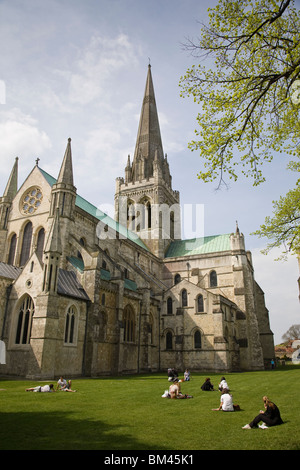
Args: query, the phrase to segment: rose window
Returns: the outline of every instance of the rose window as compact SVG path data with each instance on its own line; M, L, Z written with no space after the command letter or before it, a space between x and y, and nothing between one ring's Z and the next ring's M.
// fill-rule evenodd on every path
M41 189L37 187L34 187L27 191L23 197L21 205L22 212L26 214L33 214L38 208L41 204L41 202L43 197Z

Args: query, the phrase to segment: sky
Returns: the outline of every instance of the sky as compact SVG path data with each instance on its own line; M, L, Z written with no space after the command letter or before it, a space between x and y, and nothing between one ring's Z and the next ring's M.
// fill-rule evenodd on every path
M196 40L200 31L200 22L208 22L207 8L217 4L214 0L45 0L0 0L0 194L3 194L15 157L19 156L19 185L21 185L39 157L39 166L53 176L57 177L68 140L71 136L74 178L77 193L108 213L113 209L116 177L123 176L129 153L133 157L148 67L150 62L159 117L164 152L168 155L173 189L180 191L180 200L183 207L201 205L205 212L199 233L195 233L195 227L185 224L182 231L183 238L234 232L238 220L239 229L245 236L246 249L252 252L256 280L264 292L275 344L280 343L282 335L294 324L300 324L297 280L299 276L297 260L292 256L285 262L275 260L280 254L280 250L273 250L267 256L260 253L267 241L251 235L264 221L266 216L272 214L273 202L295 186L296 175L286 170L287 158L282 155L264 168L267 181L255 189L245 177L216 192L216 183L203 183L196 177L201 165L200 156L188 149L188 142L193 139L199 107L190 99L180 97L179 79L196 60L182 46L188 38Z

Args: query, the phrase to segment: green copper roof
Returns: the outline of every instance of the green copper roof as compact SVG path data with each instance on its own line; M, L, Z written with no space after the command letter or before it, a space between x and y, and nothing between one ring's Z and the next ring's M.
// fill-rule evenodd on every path
M148 251L149 251L145 244L143 242L135 233L130 231L125 227L120 224L89 202L82 197L76 194L76 200L75 202L76 206L80 208L97 219L101 221L107 225L113 230L126 239L130 240L139 246ZM39 169L51 187L56 183L56 179L46 172L39 167Z
M78 269L80 273L83 273L84 269L84 265L83 260L74 256L70 256L72 257L67 257L68 261L77 269ZM125 279L124 282L124 287L132 291L136 291L137 289L137 285L135 281L129 279ZM107 270L103 268L100 269L100 275L102 280L109 281L111 280L111 273Z
M180 240L172 242L169 247L165 256L166 258L188 256L194 255L211 253L223 251L231 250L230 238L230 234L222 234L224 235L219 235L196 238L188 240Z
M71 257L67 257L67 260L77 269L82 273L83 273L84 269L84 265L83 260L74 256L69 256Z

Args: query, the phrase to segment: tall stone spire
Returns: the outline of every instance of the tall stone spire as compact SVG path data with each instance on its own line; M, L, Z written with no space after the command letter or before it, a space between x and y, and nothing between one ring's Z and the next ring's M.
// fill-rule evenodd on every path
M18 157L16 157L14 165L11 172L5 189L2 197L0 197L0 232L7 229L8 219L9 214L12 202L17 193L18 187ZM1 233L0 236L0 245L2 245L3 250L5 245L3 239L1 239ZM1 247L0 252L1 254Z
M9 200L13 199L17 192L18 180L18 157L16 157L15 162L13 167L9 178L3 195L3 198L8 198Z
M142 106L138 131L134 156L132 167L132 181L136 181L153 176L153 164L155 157L156 152L157 154L157 158L163 163L164 156L157 110L153 84L151 70L151 66L149 63L145 91Z
M54 218L56 209L58 206L60 209L60 217L66 217L73 218L73 212L75 207L76 189L73 183L73 170L72 161L71 142L71 138L69 138L60 170L56 183L52 187L52 202L50 214Z
M60 170L57 181L57 183L63 183L71 185L73 185L73 172L72 161L71 142L71 138L69 138L64 157Z
M115 220L122 224L127 225L128 229L137 233L152 253L159 257L163 258L167 247L172 239L180 239L181 228L179 198L179 192L172 189L172 181L167 156L164 155L153 84L151 70L151 66L149 65L135 148L132 164L129 155L125 169L125 179L119 176L116 180L115 205ZM161 208L165 209L163 215Z

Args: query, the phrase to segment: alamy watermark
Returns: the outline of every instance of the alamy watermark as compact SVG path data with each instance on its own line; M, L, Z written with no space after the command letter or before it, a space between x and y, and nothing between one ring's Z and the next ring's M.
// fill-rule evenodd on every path
M174 204L169 206L168 204L149 204L133 203L126 197L119 197L116 212L113 205L102 205L98 207L98 216L100 220L96 230L97 236L100 240L111 239L141 238L145 240L150 239L177 240L198 238L204 236L204 204Z

